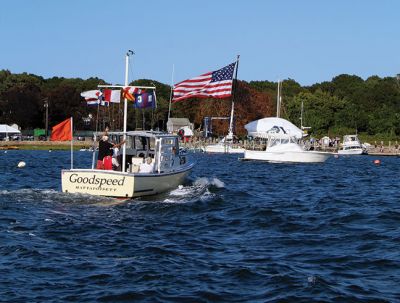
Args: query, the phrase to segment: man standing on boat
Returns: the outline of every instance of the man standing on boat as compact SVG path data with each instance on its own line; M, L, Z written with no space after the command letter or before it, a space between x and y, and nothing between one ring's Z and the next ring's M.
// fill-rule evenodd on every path
M117 144L112 144L114 143L109 142L108 130L108 126L99 142L98 159L97 164L97 169L112 169L112 160L113 150L114 148L118 148L124 144L125 140Z

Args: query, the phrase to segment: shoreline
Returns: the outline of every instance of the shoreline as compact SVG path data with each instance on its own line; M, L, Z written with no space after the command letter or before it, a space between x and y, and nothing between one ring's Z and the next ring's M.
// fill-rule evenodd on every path
M0 141L0 150L70 150L71 146L70 141ZM373 156L400 156L400 149L395 149L394 146L385 146L382 151L378 148L373 147L368 151L368 155ZM83 141L73 140L73 149L76 151L82 149L89 149L93 147L93 141ZM206 144L202 143L199 147L199 142L190 144L184 143L181 145L188 148L196 148L202 147L203 149Z
M69 150L71 147L71 141L0 141L0 150L47 150L51 149L52 150ZM74 150L78 150L84 148L91 148L93 145L93 141L81 141L73 140L73 146Z

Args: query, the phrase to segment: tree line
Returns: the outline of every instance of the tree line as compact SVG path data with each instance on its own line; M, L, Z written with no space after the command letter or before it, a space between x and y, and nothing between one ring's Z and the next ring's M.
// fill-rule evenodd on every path
M342 74L328 81L308 86L302 86L293 79L287 79L282 82L282 107L281 116L300 126L301 108L303 104L303 126L311 127L311 133L316 136L325 135L333 136L354 133L379 136L387 138L397 138L400 134L400 86L397 78L372 76L365 80L358 76ZM88 79L55 77L47 79L29 73L15 74L7 70L0 70L0 124L17 124L24 130L45 127L45 103L48 102L48 122L49 128L69 117L73 116L75 130L100 130L109 124L113 129L122 129L122 103L106 107L88 106L80 95L83 91L97 89L98 84L108 84L102 79L93 77ZM270 116L275 116L276 110L277 83L269 81L238 81L235 97L235 132L243 137L247 134L244 125L251 121ZM129 85L156 86L157 109L136 109L129 102L128 111L128 129L153 129L166 130L166 123L168 119L169 102L171 87L154 80L143 79L134 81ZM192 99L171 104L171 117L187 117L194 123L196 129L202 129L203 117L229 117L231 108L231 99L224 100L210 99ZM213 129L215 135L225 135L228 128L228 120L214 120Z

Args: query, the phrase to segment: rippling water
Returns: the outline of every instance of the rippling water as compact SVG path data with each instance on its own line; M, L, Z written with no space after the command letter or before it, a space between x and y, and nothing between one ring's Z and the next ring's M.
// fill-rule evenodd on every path
M0 155L0 302L272 302L400 302L400 191L399 170L400 158L381 157L381 165L373 165L374 157L364 156L331 158L324 165L288 165L238 161L235 155L192 154L198 163L184 186L162 195L126 201L60 193L60 169L69 167L69 152L23 151L9 151ZM91 153L75 152L76 167L90 166ZM19 160L27 163L25 168L16 168Z

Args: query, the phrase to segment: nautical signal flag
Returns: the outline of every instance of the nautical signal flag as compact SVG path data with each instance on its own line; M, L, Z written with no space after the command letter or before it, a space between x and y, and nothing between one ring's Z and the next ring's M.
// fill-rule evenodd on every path
M135 95L134 95L138 90L137 88L133 87L125 87L122 91L122 97L125 98L129 101L135 101Z
M52 141L71 141L72 139L72 117L71 117L56 125L52 128L52 131L50 139Z
M154 91L148 92L139 89L137 94L135 94L135 100L134 107L137 108L156 108L156 95Z
M121 95L121 90L117 90L105 89L102 91L103 99L103 100L108 102L115 103L120 103Z
M173 97L172 101L175 102L194 97L201 98L209 98L211 97L220 99L230 97L232 93L232 88L233 78L236 62L228 65L218 70L206 73L199 76L178 83L174 85L173 93Z
M100 104L102 93L100 90L92 90L88 91L85 91L81 93L81 97L85 98L87 105L96 105Z

